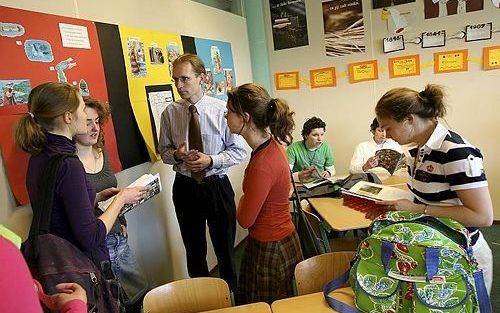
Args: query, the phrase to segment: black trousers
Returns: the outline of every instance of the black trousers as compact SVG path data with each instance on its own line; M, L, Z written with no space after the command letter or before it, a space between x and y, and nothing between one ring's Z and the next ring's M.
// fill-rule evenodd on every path
M208 265L206 259L207 250L206 231L206 224L208 225L210 236L218 262L220 277L227 282L232 291L236 291L237 281L234 260L234 247L236 227L236 208L234 200L234 192L227 176L220 177L216 176L206 177L203 182L197 183L194 179L177 173L173 187L173 200L182 238L186 251L188 272L190 277L209 277Z

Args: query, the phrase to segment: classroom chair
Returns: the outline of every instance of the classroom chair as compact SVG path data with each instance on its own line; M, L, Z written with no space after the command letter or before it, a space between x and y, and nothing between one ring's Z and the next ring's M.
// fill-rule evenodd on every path
M143 303L143 313L192 313L230 307L232 306L229 287L225 281L219 278L205 277L199 277L180 280L168 283L153 289L146 294Z
M341 275L350 268L350 263L356 253L353 251L343 251L341 252L334 252L318 255L305 260L297 264L295 268L295 279L298 295L304 295L323 291L323 288L327 283Z
M350 237L346 237L328 238L327 233L325 222L321 220L318 216L311 212L304 211L305 215L306 216L314 231L318 237L318 239L322 241L325 247L325 252L344 251L356 251L361 240L358 236Z

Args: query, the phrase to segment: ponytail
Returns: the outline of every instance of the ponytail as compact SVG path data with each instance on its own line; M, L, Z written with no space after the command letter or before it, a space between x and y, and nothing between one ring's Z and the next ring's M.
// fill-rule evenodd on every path
M36 122L34 117L29 113L22 116L16 125L14 129L14 139L17 147L28 153L32 154L36 154L40 153L47 140L45 133L42 127Z
M271 134L279 141L288 145L292 143L293 139L292 134L291 134L294 128L294 122L293 117L294 113L289 107L285 101L281 99L271 99L268 105L268 123L270 130Z

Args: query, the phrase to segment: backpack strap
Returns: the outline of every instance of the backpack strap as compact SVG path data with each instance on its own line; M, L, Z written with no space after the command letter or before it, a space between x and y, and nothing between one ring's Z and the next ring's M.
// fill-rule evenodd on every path
M484 280L483 271L479 270L474 273L473 274L476 291L476 293L478 300L480 311L480 313L492 313L492 307L490 299L488 294L487 291Z
M50 227L51 216L53 205L57 174L58 174L64 160L68 157L76 157L75 155L67 154L58 154L51 157L42 171L40 176L43 181L38 191L39 204L35 206L32 206L33 212L33 220L30 229L29 237L41 234L49 233Z
M331 281L325 285L323 292L325 299L330 307L335 310L342 313L362 313L355 308L354 308L339 300L332 298L329 294L333 291L340 288L348 281L349 275L350 270L347 271L337 278Z

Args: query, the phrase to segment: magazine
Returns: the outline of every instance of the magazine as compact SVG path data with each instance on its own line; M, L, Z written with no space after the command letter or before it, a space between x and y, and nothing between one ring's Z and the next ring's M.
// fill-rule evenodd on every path
M162 187L159 174L158 173L154 174L145 174L140 177L128 186L126 187L131 187L142 186L146 187L146 194L143 199L139 202L134 204L126 204L122 209L119 215L123 215L151 198L161 192ZM98 208L104 212L109 207L116 196L116 195L104 201L98 203Z
M375 155L378 159L378 163L377 167L382 167L386 169L391 175L396 171L401 168L405 167L405 158L404 154L392 149L381 149L376 151Z

